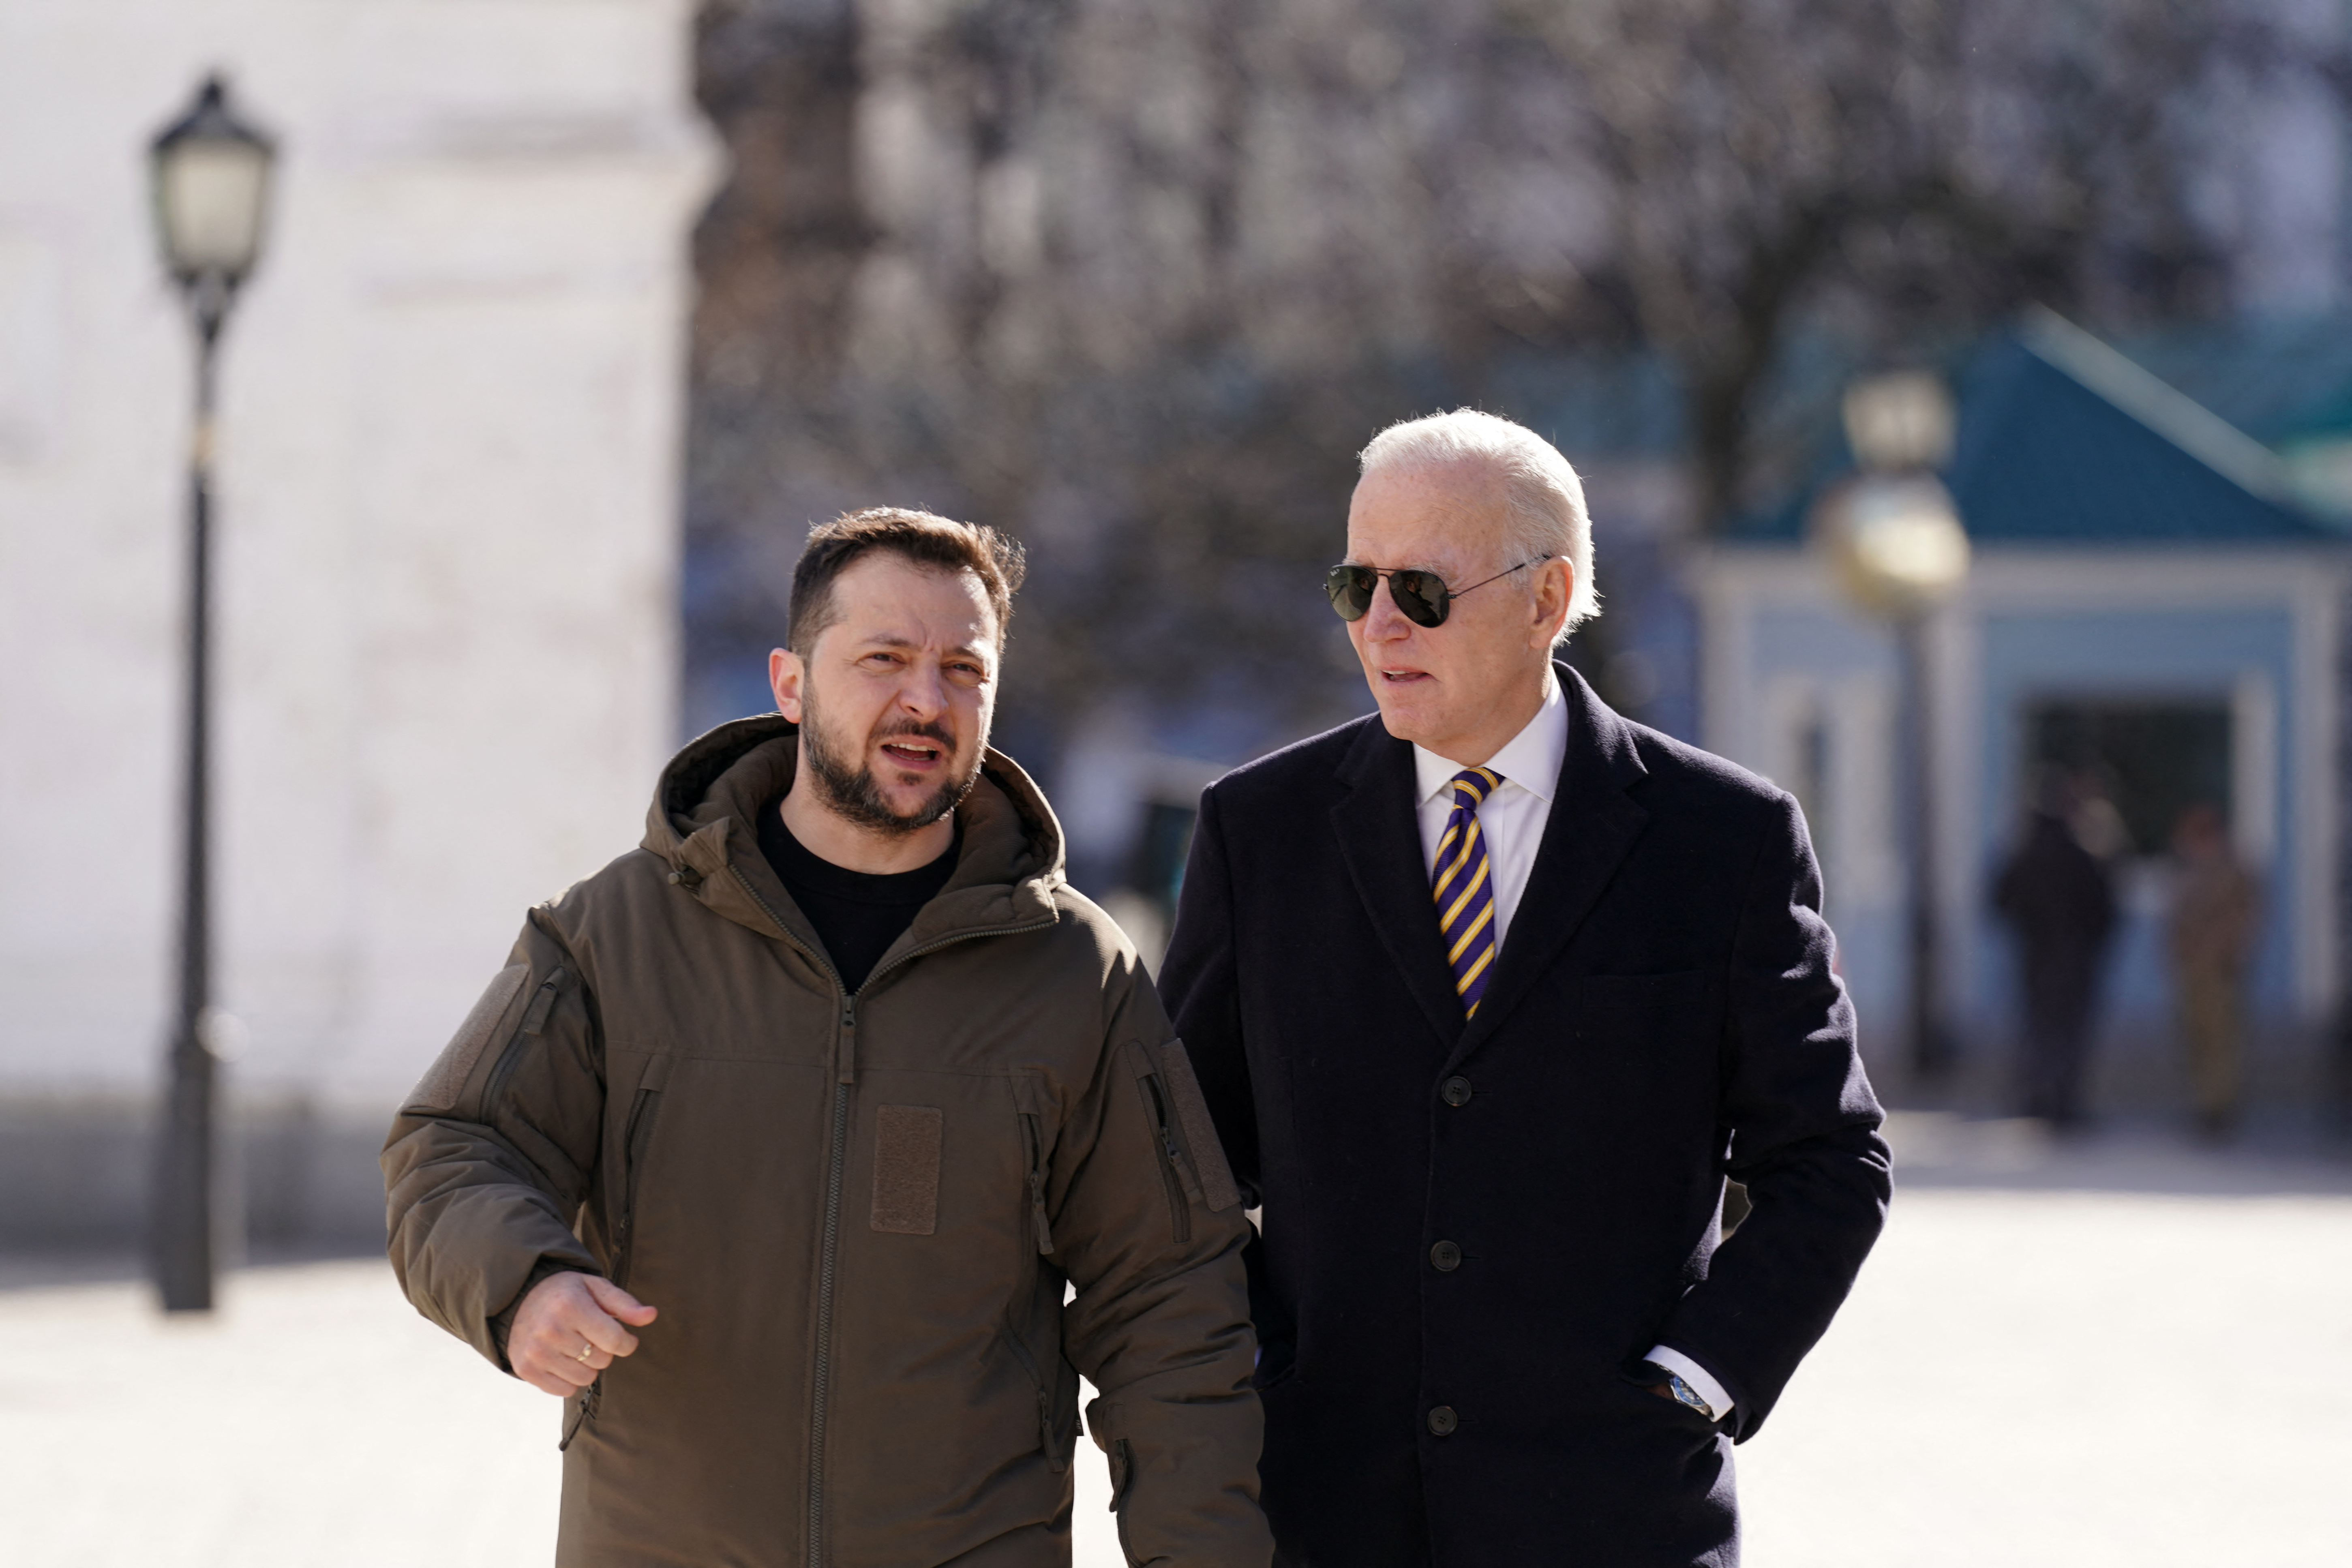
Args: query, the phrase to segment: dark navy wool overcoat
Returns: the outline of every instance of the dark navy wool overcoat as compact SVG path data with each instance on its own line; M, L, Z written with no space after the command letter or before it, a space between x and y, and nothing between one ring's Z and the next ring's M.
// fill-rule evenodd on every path
M1885 1221L1890 1173L1802 818L1790 795L1725 762L1622 719L1562 665L1571 734L1535 867L1474 1021L1466 1022L1443 953L1416 826L1412 749L1369 717L1240 768L1206 790L1160 984L1248 1198L1263 1206L1252 1281L1266 1424L1263 1496L1286 1562L1309 1568L1499 1568L1560 1563L1644 1568L1738 1561L1732 1445L1755 1434L1842 1301ZM1693 1357L1737 1398L1721 1426L1642 1387L1639 1357L1660 1342ZM1750 1212L1727 1239L1721 1220L1727 1177L1745 1184Z

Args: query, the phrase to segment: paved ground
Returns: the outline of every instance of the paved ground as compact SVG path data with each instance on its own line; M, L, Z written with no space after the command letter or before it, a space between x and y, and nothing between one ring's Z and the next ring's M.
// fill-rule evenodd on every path
M1769 1426L1739 1453L1749 1562L1764 1568L1909 1565L2179 1568L2352 1563L2352 1523L2339 1490L2352 1464L2352 1169L2191 1155L2151 1142L2049 1152L2014 1127L1998 1127L1945 1164L1913 1169L1885 1237L1838 1322L1798 1376Z
M1927 1118L1898 1126L1906 1184L1887 1237L1848 1309L1740 1463L1754 1568L1991 1564L2011 1568L2352 1563L2352 1527L2338 1491L2352 1462L2352 1166L2198 1155L2146 1137L2054 1150L2020 1127ZM406 1309L381 1263L348 1261L252 1268L233 1279L216 1322L163 1322L138 1285L108 1270L16 1262L0 1270L0 1563L45 1568L362 1568L377 1563L508 1568L548 1558L556 1475L551 1401L496 1375ZM1080 1568L1116 1568L1098 1457L1082 1447Z
M226 1280L221 1311L207 1323L163 1319L118 1260L0 1263L0 1564L20 1568L509 1568L551 1559L558 1477L556 1402L497 1373L407 1307L380 1260L345 1260L249 1268ZM1089 1444L1081 1449L1079 1568L1118 1568L1102 1460Z

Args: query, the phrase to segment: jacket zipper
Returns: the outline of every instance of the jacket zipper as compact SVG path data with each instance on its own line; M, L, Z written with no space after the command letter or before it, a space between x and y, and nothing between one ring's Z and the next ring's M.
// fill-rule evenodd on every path
M1171 1124L1158 1076L1150 1074L1139 1080L1159 1134L1163 1156L1160 1172L1170 1205L1173 1239L1180 1244L1191 1240L1190 1207L1184 1187L1182 1156Z
M614 1285L625 1288L631 1260L635 1214L639 1181L661 1091L641 1088L636 1093L623 1141L629 1163L624 1183L623 1208L614 1240L615 1261L612 1279Z
M1043 1149L1043 1135L1038 1115L1025 1111L1018 1114L1027 1161L1027 1180L1030 1194L1037 1253L1049 1256L1055 1249L1045 1201L1046 1170Z
M622 1207L614 1236L614 1265L609 1276L614 1285L625 1289L630 1269L637 1193L661 1089L639 1088L633 1100L630 1115L625 1128L623 1145L627 1162L624 1177ZM580 1426L597 1420L604 1384L601 1375L586 1388L578 1412L558 1447L567 1447Z
M837 1082L835 1089L819 1285L815 1362L813 1377L811 1452L808 1483L809 1563L812 1568L822 1568L824 1560L824 1491L830 1374L830 1356L851 1089L849 1082ZM843 994L841 1024L844 1057L854 1051L855 994Z
M1124 1548L1124 1509L1134 1471L1132 1451L1129 1439L1122 1437L1113 1440L1108 1455L1112 1493L1108 1506L1109 1511L1120 1516L1120 1532Z
M539 988L515 1033L509 1040L484 1089L479 1108L482 1121L487 1124L506 1085L520 1063L521 1054L518 1047L524 1037L541 1035L568 973L561 964L551 971Z
M1024 1146L1034 1251L1036 1256L1051 1256L1054 1247L1045 1199L1048 1173L1041 1112L1017 1109L1021 1095L1016 1087L1016 1120ZM1008 1314L1004 1323L1006 1341L1031 1380L1037 1410L1040 1448L1056 1475L1066 1471L1070 1461L1056 1440L1054 1418L1054 1393L1036 1356L1032 1353L1014 1318ZM1028 1265L1023 1264L1024 1277L1028 1278Z
M851 1094L855 1073L856 1003L858 995L889 970L958 942L1048 927L1054 919L957 932L910 951L869 973L859 992L850 992L826 956L813 951L791 934L789 927L730 858L727 868L748 896L783 934L788 944L817 964L830 978L841 1005L836 1052L837 1078L835 1092L820 1268L815 1363L813 1372L811 1445L808 1482L808 1568L824 1568L826 1556L823 1529L832 1325Z

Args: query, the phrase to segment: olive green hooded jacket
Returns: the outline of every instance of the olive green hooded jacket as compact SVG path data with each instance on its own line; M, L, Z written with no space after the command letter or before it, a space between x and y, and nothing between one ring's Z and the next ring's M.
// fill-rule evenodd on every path
M1080 1373L1101 1390L1087 1415L1110 1463L1123 1542L1134 1563L1266 1568L1273 1547L1256 1503L1260 1428L1241 1249L1248 1227L1189 1064L1130 946L1114 923L1064 882L1060 828L1026 774L993 751L962 805L958 868L856 994L845 995L814 931L757 848L755 814L789 784L798 745L793 726L774 716L727 724L690 744L665 772L642 847L530 914L505 967L394 1122L383 1153L392 1262L416 1308L503 1366L498 1317L551 1264L600 1271L660 1311L636 1351L566 1404L559 1563L917 1568L1066 1563Z

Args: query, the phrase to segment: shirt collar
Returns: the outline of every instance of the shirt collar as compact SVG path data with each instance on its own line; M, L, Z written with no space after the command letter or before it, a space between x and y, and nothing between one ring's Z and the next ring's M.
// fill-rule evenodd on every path
M1568 733L1568 717L1564 697L1555 672L1547 668L1544 701L1527 725L1485 763L1505 780L1549 804L1553 800L1564 762ZM1463 765L1416 745L1413 749L1418 800L1426 804L1446 787Z

